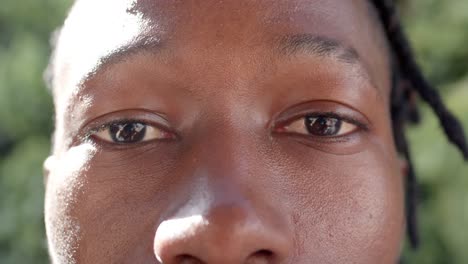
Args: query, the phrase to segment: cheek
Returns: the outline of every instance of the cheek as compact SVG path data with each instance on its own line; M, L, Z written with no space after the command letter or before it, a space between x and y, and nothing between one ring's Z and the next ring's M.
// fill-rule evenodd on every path
M335 263L395 263L399 253L404 224L403 208L404 201L402 178L394 162L386 159L378 152L366 151L351 155L337 156L325 154L304 155L290 162L289 168L295 168L293 173L289 172L290 178L287 189L291 190L287 196L290 201L291 214L297 239L296 256L306 255L319 257L325 263L333 259Z
M80 238L81 226L78 220L73 213L79 201L79 195L85 185L85 179L81 176L86 173L89 164L96 152L94 147L90 144L83 144L72 148L62 155L58 157L50 172L46 188L45 205L45 218L48 240L50 247L50 251L53 263L74 263L75 255Z
M65 155L60 162L61 166L50 176L52 180L48 183L46 204L47 210L48 234L52 241L51 247L57 250L57 257L67 256L81 263L125 263L129 262L146 263L154 261L151 254L153 245L154 235L163 206L170 203L167 199L167 194L174 179L167 176L172 159L170 154L160 157L164 151L145 150L124 152L99 151L93 150L82 154L79 163L76 155ZM60 263L75 263L73 262L56 262Z
M316 263L391 263L397 258L403 229L403 199L402 180L395 162L391 161L372 147L365 151L351 155L334 155L313 150L297 151L288 144L287 150L278 147L264 155L270 157L268 169L273 169L261 186L252 181L248 183L260 190L269 190L269 195L281 200L285 207L280 206L283 214L290 216L295 233L295 256L317 259ZM46 196L46 223L52 257L55 263L100 263L104 262L123 263L130 261L136 263L150 263L154 233L162 217L161 212L166 212L168 205L178 203L167 199L182 183L183 178L176 175L186 175L190 166L173 165L189 162L176 160L174 152L166 149L140 151L139 153L99 153L90 144L73 148L60 158L59 165L50 174ZM296 263L309 263L307 259L297 259Z

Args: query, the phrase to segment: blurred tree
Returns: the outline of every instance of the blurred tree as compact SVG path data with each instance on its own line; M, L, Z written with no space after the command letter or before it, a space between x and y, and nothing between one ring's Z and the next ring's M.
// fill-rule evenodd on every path
M468 51L466 45L468 38L468 1L450 0L441 1L437 0L407 0L402 2L400 9L409 33L417 52L420 62L432 83L439 86L445 86L462 78L468 73Z
M43 217L43 195L42 162L49 152L49 138L52 131L52 121L53 111L51 98L42 82L42 72L47 63L48 56L50 52L49 39L50 32L61 23L71 2L62 0L24 0L20 1L2 0L0 8L0 165L0 263L4 264L33 263L48 263Z
M33 263L48 263L43 219L43 201L42 162L49 152L49 139L53 126L52 121L53 111L51 99L42 81L42 72L46 65L50 51L49 44L50 32L61 24L72 0L2 0L0 7L0 221L0 264ZM423 108L424 122L419 126L411 129L410 134L417 171L422 184L422 200L420 218L423 244L420 250L415 252L405 249L406 263L468 263L468 228L468 167L464 165L458 153L449 145L429 110ZM401 0L401 10L407 30L418 54L418 59L431 81L442 89L449 106L463 119L464 125L468 128L468 51L468 1L450 0Z
M411 129L410 136L417 173L421 183L421 208L419 216L423 243L419 251L415 252L406 249L405 254L408 263L468 263L468 252L466 248L468 241L468 230L465 226L468 222L468 167L454 148L450 147L432 113L424 106L422 113L424 118L422 124ZM402 2L400 8L408 34L417 53L417 58L429 79L441 90L448 105L461 119L466 129L468 129L468 50L466 46L468 39L468 1L448 0L444 1L430 0L407 0Z

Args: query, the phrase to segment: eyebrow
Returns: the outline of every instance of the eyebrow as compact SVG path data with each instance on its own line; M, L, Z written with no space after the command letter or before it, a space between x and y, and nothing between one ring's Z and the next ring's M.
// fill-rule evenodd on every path
M163 48L163 42L160 38L154 37L149 37L141 37L129 43L130 44L123 45L112 51L107 54L99 59L99 61L94 69L86 74L81 80L79 86L83 85L86 81L94 77L107 68L111 66L122 62L130 58L139 54L148 52L157 54L156 53L160 52Z
M319 35L305 33L303 34L298 34L282 36L274 40L274 46L279 53L285 56L289 57L303 53L310 54L315 56L326 57L338 60L340 62L348 64L352 64L360 66L364 76L369 80L369 77L362 62L359 57L358 52L353 48L344 44L337 40ZM100 59L97 67L92 71L85 75L80 84L82 84L106 68L119 63L138 54L147 52L156 54L165 48L164 41L157 37L142 37L126 45L121 46Z
M283 55L290 56L300 53L306 53L323 57L329 57L334 58L344 63L355 64L360 62L358 52L353 48L342 43L337 40L318 35L308 34L298 34L294 35L283 36L276 41L278 48Z
M275 41L278 49L282 55L289 57L302 54L309 54L315 56L330 58L353 67L358 70L359 75L368 81L380 94L380 90L376 86L374 81L370 74L366 63L361 59L357 50L350 45L348 45L341 41L324 36L305 33L306 34L299 34L283 36L279 38Z
M303 52L326 57L334 57L339 60L346 63L355 63L359 61L359 56L357 52L354 48L345 45L334 39L318 35L308 34L297 34L291 35L283 36L274 41L281 54L288 56ZM144 37L136 40L115 50L101 59L99 64L105 66L118 63L131 56L143 52L149 52L158 53L163 47L163 42L161 39L153 37Z
M114 51L102 58L100 61L105 67L109 64L115 64L120 62L134 55L144 52L148 52L157 53L163 49L163 42L160 38L154 37L141 37L134 41L129 44L120 47Z

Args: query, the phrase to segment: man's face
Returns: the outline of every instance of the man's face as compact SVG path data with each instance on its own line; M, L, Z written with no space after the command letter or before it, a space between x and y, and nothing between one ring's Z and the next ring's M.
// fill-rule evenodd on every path
M404 227L402 179L392 136L389 110L390 72L385 42L372 9L365 0L348 1L334 0L243 1L81 0L75 4L60 36L55 66L56 142L53 156L46 161L47 179L45 207L50 253L54 263L362 263L395 263L398 257Z

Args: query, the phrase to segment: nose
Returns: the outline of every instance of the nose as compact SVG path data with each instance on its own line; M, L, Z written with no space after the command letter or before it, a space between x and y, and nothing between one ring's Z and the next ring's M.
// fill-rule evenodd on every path
M282 217L275 214L274 209L257 209L247 200L232 196L228 198L210 197L209 205L200 205L205 202L191 200L184 210L191 213L182 217L173 217L162 222L157 229L154 242L154 251L158 261L164 264L208 264L215 263L238 264L264 264L283 263L291 247L291 239L286 224L281 221ZM201 210L193 210L197 207Z

